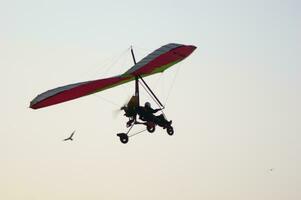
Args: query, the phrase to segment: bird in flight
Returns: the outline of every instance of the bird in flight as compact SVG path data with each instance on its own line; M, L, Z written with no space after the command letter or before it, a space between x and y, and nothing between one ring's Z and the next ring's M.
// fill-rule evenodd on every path
M64 141L70 140L73 141L73 138L72 138L75 132L75 130L74 130L69 137L63 140Z

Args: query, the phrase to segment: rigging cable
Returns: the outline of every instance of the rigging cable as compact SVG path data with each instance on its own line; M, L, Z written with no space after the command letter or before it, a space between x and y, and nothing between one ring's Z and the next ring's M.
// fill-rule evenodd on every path
M117 61L129 51L129 48L128 48L119 53L111 56L103 59L99 63L101 62L103 64L98 65L97 63L96 66L92 67L92 69L88 69L84 72L79 75L79 78L84 76L86 78L91 78L92 75L97 74L101 76L108 72Z
M141 133L147 130L145 129L142 130L138 132L128 136L128 137L132 137Z
M140 86L141 84L143 88L148 94L157 105L158 107L162 108L162 107L148 90L144 85L145 84L142 84L140 80L138 80L140 84ZM164 110L162 109L160 110L165 118L166 118L166 116L164 112L162 111ZM165 107L164 105L163 109L164 108Z
M172 81L172 83L169 89L168 88L168 93L166 98L164 106L165 106L170 96L172 90L175 84L175 82L177 78L179 72L182 65L182 63L180 63L177 67L175 75Z
M97 94L93 95L93 96L102 100L108 103L117 107L118 108L120 108L120 105L112 101Z
M130 47L128 48L118 55L115 59L111 59L111 64L103 70L101 74L103 75L107 73L125 54L129 52L130 48ZM120 105L119 104L112 101L99 95L100 94L97 94L93 95L93 96L101 99L108 103L117 107L120 108Z
M118 61L120 60L122 56L123 56L127 53L129 53L127 52L131 49L129 48L128 48L124 51L114 60L113 61L109 67L102 73L104 74L108 73L117 62Z

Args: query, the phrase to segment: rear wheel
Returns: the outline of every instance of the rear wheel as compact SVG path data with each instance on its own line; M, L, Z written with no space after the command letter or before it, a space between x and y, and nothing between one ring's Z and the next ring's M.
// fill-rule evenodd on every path
M172 126L168 127L167 128L167 132L169 136L170 134L170 136L174 134L174 130Z
M155 125L147 125L147 131L151 133L153 133L155 130Z

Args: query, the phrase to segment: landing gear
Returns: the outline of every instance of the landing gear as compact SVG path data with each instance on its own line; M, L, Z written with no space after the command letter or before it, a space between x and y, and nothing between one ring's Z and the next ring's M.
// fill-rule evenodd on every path
M172 136L174 134L174 130L172 126L168 126L170 127L167 127L167 131L168 135Z
M150 122L146 123L147 129L148 132L153 133L155 130L155 126L157 125L153 124L155 123Z
M131 127L134 122L133 118L132 120L131 118L126 124L127 129L128 128Z
M128 142L129 138L127 134L123 133L118 133L117 135L119 138L121 142L121 143L126 144Z

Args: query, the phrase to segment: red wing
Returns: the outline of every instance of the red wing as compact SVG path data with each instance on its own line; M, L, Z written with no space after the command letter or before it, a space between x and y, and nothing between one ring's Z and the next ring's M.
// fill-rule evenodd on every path
M116 86L129 81L133 80L133 77L129 77L117 76L118 77L113 77L109 78L96 80L68 85L49 90L39 95L34 99L32 100L30 104L30 108L36 109L45 107L64 102L78 98L84 96L100 91Z
M126 72L124 73L126 74L130 74L134 76L140 75L143 76L147 76L155 73L162 72L173 65L181 61L190 55L196 48L195 46L190 45L186 45L171 43L161 47L148 55L131 68Z
M30 108L37 109L57 104L71 100L101 91L133 80L135 76L147 76L155 73L162 72L166 69L179 62L189 56L196 48L195 46L171 43L161 47L148 55L123 74L121 75L109 78L90 81L72 84L56 88L45 92L39 95L30 102Z

